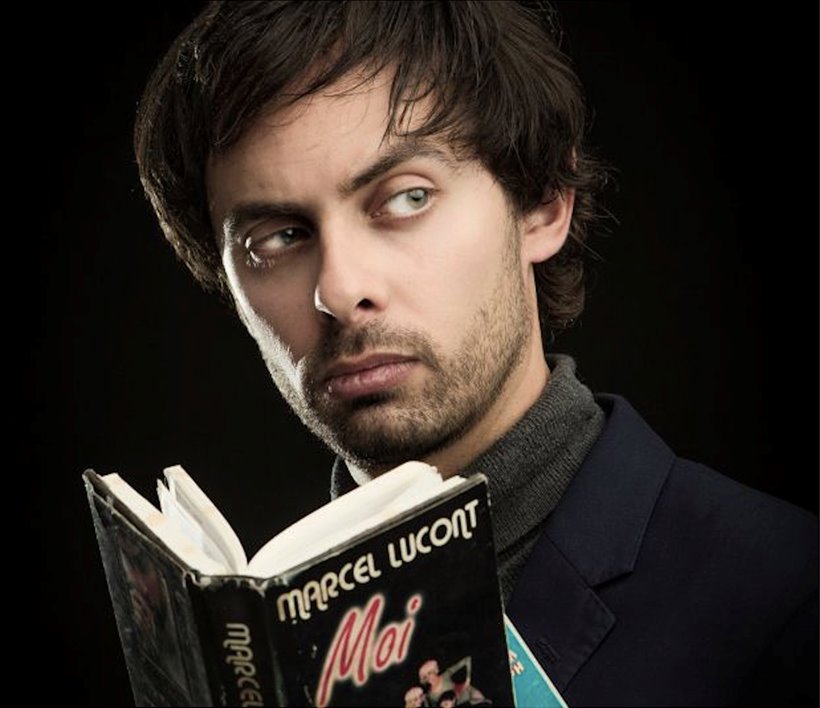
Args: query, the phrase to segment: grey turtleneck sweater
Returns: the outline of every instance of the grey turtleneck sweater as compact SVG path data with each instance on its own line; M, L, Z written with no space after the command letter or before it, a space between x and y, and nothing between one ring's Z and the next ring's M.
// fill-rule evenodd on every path
M501 588L505 603L509 601L517 577L536 541L548 515L553 510L603 428L605 416L589 389L575 377L575 361L567 355L554 354L547 357L551 373L542 395L520 420L505 434L469 465L462 474L484 473L488 480L490 501ZM343 460L337 457L331 479L331 497L335 498L356 486Z

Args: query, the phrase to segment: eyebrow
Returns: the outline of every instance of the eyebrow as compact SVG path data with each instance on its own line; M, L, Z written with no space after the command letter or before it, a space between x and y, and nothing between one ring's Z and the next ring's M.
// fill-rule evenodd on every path
M337 191L341 197L346 198L388 173L396 167L413 159L430 159L453 169L458 169L458 164L452 154L429 142L421 140L411 140L392 145L370 165L340 185ZM252 221L258 221L280 217L294 217L310 220L309 210L302 204L291 201L254 201L239 203L229 210L222 222L222 233L228 240L234 240L242 225Z
M342 197L347 197L381 177L399 165L413 159L431 159L453 169L457 166L453 156L441 148L429 142L421 140L411 140L392 145L376 161L340 186L339 192Z
M307 220L309 216L304 206L295 202L283 201L279 202L259 201L243 202L238 204L228 212L222 222L222 234L225 241L235 241L238 232L242 226L254 221L262 221L279 217L296 217Z

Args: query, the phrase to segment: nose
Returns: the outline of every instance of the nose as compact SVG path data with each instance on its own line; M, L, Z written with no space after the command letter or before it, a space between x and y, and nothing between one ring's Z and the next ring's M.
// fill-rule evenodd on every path
M345 326L360 325L382 313L388 304L388 293L384 271L379 265L376 245L369 243L367 236L357 238L349 231L343 234L324 234L320 240L321 259L314 294L314 306L317 311Z

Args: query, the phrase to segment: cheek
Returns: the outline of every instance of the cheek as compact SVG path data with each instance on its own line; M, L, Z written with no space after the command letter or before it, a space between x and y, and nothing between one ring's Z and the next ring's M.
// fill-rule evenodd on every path
M415 293L421 313L427 318L433 315L441 334L450 339L457 339L470 324L475 313L495 291L503 267L506 235L504 220L493 213L493 218L465 217L463 213L459 216L447 216L447 230L440 230L440 237L428 253L424 267L413 279L411 292Z
M310 290L303 287L302 279L297 277L286 277L275 280L270 274L245 274L240 278L235 271L229 274L230 286L245 326L267 354L276 354L276 361L294 366L310 351L319 335L318 324Z
M266 340L275 339L281 355L287 357L287 362L283 362L295 367L302 358L309 353L315 344L318 334L318 328L314 329L310 326L314 320L293 307L267 307L261 306L253 310L254 329L261 330ZM261 339L252 332L258 341Z

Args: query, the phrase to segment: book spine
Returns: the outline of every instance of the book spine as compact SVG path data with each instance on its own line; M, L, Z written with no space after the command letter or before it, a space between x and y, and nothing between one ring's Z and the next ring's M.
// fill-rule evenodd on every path
M200 629L200 638L213 706L268 706L285 705L284 691L275 648L271 639L264 594L245 578L209 578L210 584L197 583L190 586L191 601Z

